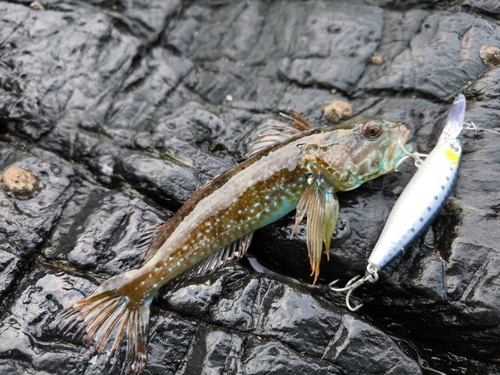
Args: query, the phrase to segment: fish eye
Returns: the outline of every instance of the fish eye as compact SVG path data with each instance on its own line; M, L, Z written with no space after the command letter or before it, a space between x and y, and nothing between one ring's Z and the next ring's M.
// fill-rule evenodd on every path
M363 136L368 139L373 139L377 138L381 135L382 131L382 129L380 125L375 121L369 121L363 125Z

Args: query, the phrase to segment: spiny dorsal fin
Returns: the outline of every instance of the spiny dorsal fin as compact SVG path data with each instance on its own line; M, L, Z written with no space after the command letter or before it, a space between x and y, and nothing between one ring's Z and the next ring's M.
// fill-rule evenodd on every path
M295 224L291 236L293 236L299 224L307 212L306 239L309 259L312 270L311 276L314 276L313 286L317 281L320 270L319 270L321 259L323 242L327 251L327 257L329 261L329 254L330 240L335 228L339 212L339 207L337 199L333 192L332 188L314 178L311 183L304 192L297 206Z
M283 142L291 138L291 137L311 129L311 127L307 120L298 112L291 109L288 110L292 113L292 117L283 113L279 114L287 120L293 121L289 124L281 123L273 123L269 125L272 130L263 134L259 135L259 139L251 144L251 150L247 153L247 157L253 156L262 150L277 143ZM275 129L279 132L274 132Z
M298 112L292 109L288 109L292 114L292 116L289 116L283 113L280 113L281 116L292 121L292 123L288 125L288 126L300 131L301 132L303 132L311 129L311 127L307 120Z
M219 269L231 260L240 260L246 253L251 243L253 232L251 232L220 249L206 258L177 277L169 283L170 288L192 278L207 275Z

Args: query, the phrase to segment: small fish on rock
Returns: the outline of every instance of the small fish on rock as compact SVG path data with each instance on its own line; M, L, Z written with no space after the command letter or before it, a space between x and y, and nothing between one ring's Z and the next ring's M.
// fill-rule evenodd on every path
M72 333L75 338L83 339L89 344L94 343L96 352L100 355L107 351L115 367L123 344L126 348L121 374L141 374L146 367L148 330L151 303L159 290L164 284L211 273L231 260L243 258L250 244L254 231L279 219L296 208L295 230L307 213L307 245L314 284L317 280L323 247L328 251L339 213L339 207L336 192L355 189L365 182L389 172L406 156L403 147L409 135L409 125L376 118L356 117L335 127L315 129L296 111L293 116L285 116L292 124L274 124L270 133L264 134L253 144L247 160L230 170L223 173L201 186L170 220L159 227L152 239L142 267L115 276L101 284L92 294L66 309L59 317L64 334Z

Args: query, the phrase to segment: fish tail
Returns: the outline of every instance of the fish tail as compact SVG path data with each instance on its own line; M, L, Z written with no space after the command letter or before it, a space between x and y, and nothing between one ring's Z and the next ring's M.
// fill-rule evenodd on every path
M60 330L63 335L72 334L73 339L86 342L90 346L93 342L95 351L100 357L106 348L110 347L106 362L112 362L112 373L116 365L122 345L126 341L126 352L122 365L121 374L140 374L144 371L147 361L147 343L150 309L152 298L145 300L138 299L134 294L135 289L130 287L131 275L134 271L130 271L124 274L113 277L101 285L93 294L64 310L59 316Z

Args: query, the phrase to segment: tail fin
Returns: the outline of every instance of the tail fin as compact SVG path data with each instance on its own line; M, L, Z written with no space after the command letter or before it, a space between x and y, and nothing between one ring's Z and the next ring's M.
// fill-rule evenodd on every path
M122 344L126 338L126 353L121 370L121 374L142 373L147 363L147 340L151 299L144 301L138 301L123 293L125 288L116 287L124 284L120 281L130 280L125 273L112 278L105 282L90 296L76 303L62 312L59 317L62 324L60 329L64 336L73 333L73 338L83 341L90 345L94 342L95 351L101 356L109 341L113 343L107 356L107 363L113 355L113 366L110 372L112 372L117 362Z

